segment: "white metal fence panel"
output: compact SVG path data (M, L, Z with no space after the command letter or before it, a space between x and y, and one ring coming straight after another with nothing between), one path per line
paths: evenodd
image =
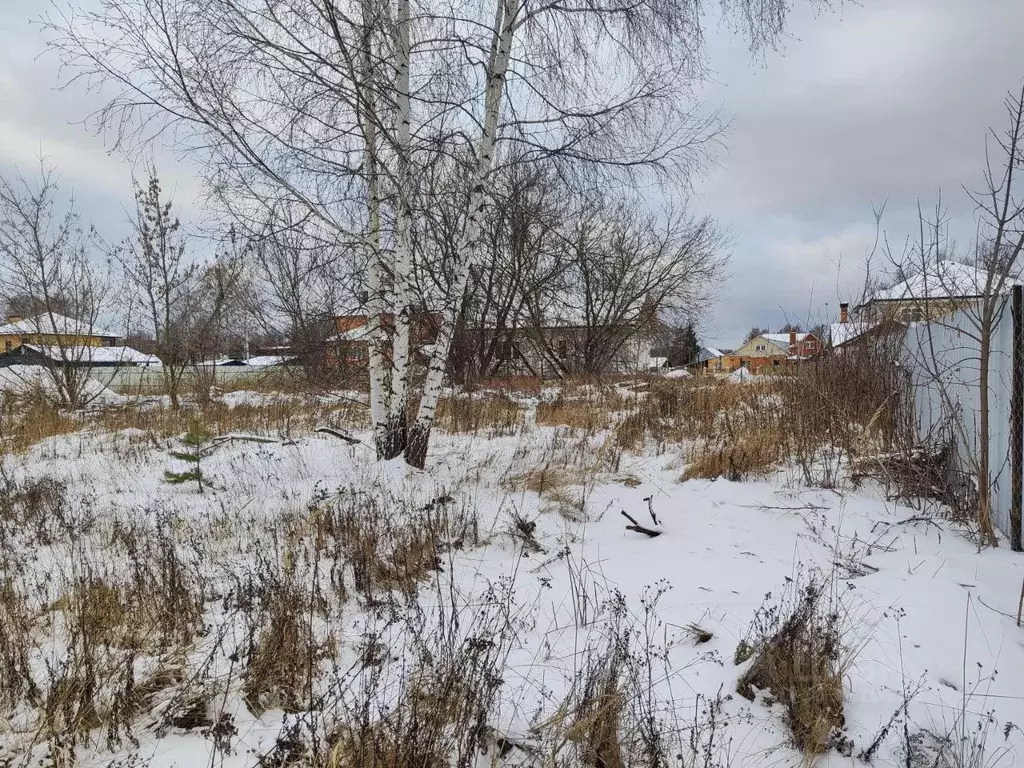
M905 351L913 388L918 438L925 440L938 437L944 429L953 434L961 467L968 473L980 454L980 345L975 313L970 310L961 310L937 322L916 324L907 329ZM995 526L1006 535L1010 532L1011 484L1010 471L1010 416L1012 385L1012 328L1011 304L1007 301L992 334L988 389L989 394L990 480L992 488L991 512Z

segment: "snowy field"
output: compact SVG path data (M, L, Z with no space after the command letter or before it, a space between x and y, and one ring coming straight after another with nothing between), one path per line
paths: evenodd
M684 441L646 439L628 449L593 412L577 425L539 423L538 408L558 393L545 391L512 399L506 415L472 431L436 433L425 473L396 462L376 463L369 448L310 431L261 431L268 442L232 440L208 446L199 464L205 482L168 483L164 472L186 472L193 465L170 455L186 449L178 437L136 427L114 431L84 425L4 456L0 538L0 765L235 766L628 766L1012 766L1024 763L1024 631L1016 622L1024 561L1005 547L980 551L966 532L931 508L900 506L871 479L853 484L843 463L831 488L807 487L804 472L785 461L759 479L682 479L691 457ZM810 602L841 640L826 664L841 681L842 712L822 755L796 749L785 693L748 685L766 638ZM254 407L268 397L235 393L230 404ZM628 530L624 512L657 537ZM643 387L617 393L620 402L643 397Z

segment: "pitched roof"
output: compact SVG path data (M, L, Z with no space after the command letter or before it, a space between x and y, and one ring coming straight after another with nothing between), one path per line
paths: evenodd
M42 314L26 318L0 326L0 335L29 335L36 334L107 337L114 338L119 336L93 324L73 318L58 314Z
M65 360L70 362L115 365L160 366L161 362L158 357L144 353L127 346L110 346L72 345L62 347L46 345L36 345L22 344L23 348L39 352L54 361L61 361Z
M878 292L872 296L870 300L886 301L896 300L971 297L982 295L985 289L986 277L985 270L977 266L949 260L939 260L933 264L929 264L921 271L887 289Z
M719 349L711 347L701 347L697 360L698 363L723 357L726 353Z
M870 323L855 321L849 321L845 323L833 323L830 327L830 334L831 344L835 347L840 346L860 336L870 330L872 326Z
M790 342L790 333L770 333L768 334L761 334L762 337L774 343L782 345L788 345ZM795 334L795 341L800 342L806 339L811 334L804 332Z

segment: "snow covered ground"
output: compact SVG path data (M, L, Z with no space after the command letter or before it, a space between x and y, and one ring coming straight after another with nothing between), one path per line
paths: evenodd
M69 589L91 578L116 583L130 579L143 540L158 534L173 542L175 562L200 585L203 628L179 648L141 643L129 658L110 652L110 670L129 668L136 689L157 669L181 668L131 713L131 730L110 739L105 708L88 737L60 740L57 715L10 698L13 628L0 639L0 765L72 764L178 766L256 766L268 752L282 760L292 735L329 733L331 720L345 721L367 692L383 713L410 690L409 668L449 658L470 668L489 653L500 675L485 723L495 748L466 758L478 764L526 765L587 763L567 714L610 647L628 645L626 663L635 678L623 719L636 737L643 716L658 722L674 764L684 766L795 766L807 759L792 747L783 706L762 691L752 703L736 693L737 682L754 661L735 664L736 651L762 606L791 605L801 586L819 573L843 631L845 729L818 765L1011 766L1024 763L1024 630L1015 624L1024 560L1004 547L982 551L944 519L895 504L871 483L828 490L801 487L797 473L782 469L763 481L681 480L683 451L621 453L602 435L528 424L514 435L436 435L426 473L372 460L371 450L319 434L268 443L234 441L215 448L200 463L208 488L165 482L164 471L189 468L169 453L182 445L134 430L115 434L88 430L49 439L3 461L10 488L50 477L66 486L58 514L16 525L9 505L1 512L4 578L23 598L31 617L21 624L33 639L26 661L42 691L53 669L69 670ZM384 598L384 589L362 588L352 567L331 558L348 545L326 521L331 503L350 510L345 535L360 535L375 514L441 528L439 560L416 593ZM265 604L273 589L294 589L306 599L311 634L318 647L316 679L299 703L250 707L253 643L268 621L251 603ZM123 679L112 671L97 682L99 700L117 702ZM191 728L182 716L199 690L200 723ZM628 531L623 511L659 536ZM401 536L390 527L375 542L386 549ZM378 663L359 664L377 644L386 649Z

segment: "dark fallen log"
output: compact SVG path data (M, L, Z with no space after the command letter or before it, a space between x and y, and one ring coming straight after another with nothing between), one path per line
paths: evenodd
M649 537L653 538L661 535L662 531L649 529L642 526L631 516L624 510L621 510L621 514L629 520L632 524L626 526L626 530L633 531L647 535Z

